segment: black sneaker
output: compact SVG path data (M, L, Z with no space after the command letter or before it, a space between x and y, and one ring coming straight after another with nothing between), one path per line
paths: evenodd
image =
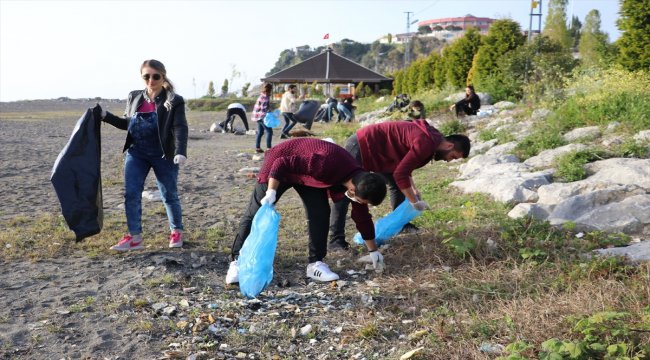
M414 234L419 232L420 230L419 228L411 223L406 223L400 232L400 234Z
M331 251L342 251L347 250L351 247L350 246L346 241L333 241L328 244L328 249Z
M282 135L281 133L280 139L288 139L291 137L288 135L283 133Z

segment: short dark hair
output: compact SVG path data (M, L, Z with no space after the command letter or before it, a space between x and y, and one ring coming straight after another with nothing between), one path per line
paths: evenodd
M411 103L412 108L413 107L417 107L423 109L424 107L423 103L421 101L417 100L416 100Z
M289 90L297 88L298 87L294 84L290 84L288 87Z
M446 141L454 143L454 150L461 152L464 158L468 158L471 146L469 138L467 136L458 134L453 135L445 136Z
M367 172L361 172L353 177L352 182L355 186L355 195L362 199L367 200L372 205L380 205L386 196L387 191L385 178L381 175L377 173Z

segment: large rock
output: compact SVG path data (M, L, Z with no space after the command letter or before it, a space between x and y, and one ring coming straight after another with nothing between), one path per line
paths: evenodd
M550 172L542 172L528 173L528 172L514 173L506 172L500 176L496 174L483 174L479 177L468 180L453 181L450 185L458 188L466 193L472 193L477 192L489 194L494 200L504 203L510 203L533 202L537 201L538 196L536 190L538 187L549 183ZM515 165L513 164L502 164L505 165Z
M502 173L513 170L520 171L529 171L529 167L520 163L518 158L514 155L478 155L473 157L466 163L461 165L459 169L461 172L460 178L465 179L477 176L478 175L483 172L489 172L494 173L495 171ZM506 168L494 167L500 164L515 164L515 168Z
M650 240L641 242L628 246L594 250L593 253L600 256L621 256L625 257L628 262L633 263L640 263L650 261Z
M567 153L579 151L588 149L588 146L583 144L569 144L554 149L550 149L542 151L536 156L530 158L524 161L524 164L528 165L535 168L546 168L554 166L556 158Z
M485 155L492 156L503 156L510 155L517 145L517 142L512 141L514 142L509 142L504 144L498 145L491 148L486 152L485 151Z
M518 218L530 216L531 217L540 220L546 220L551 210L550 206L544 204L534 203L518 203L507 215L511 218Z
M626 184L637 185L650 192L650 159L624 158L612 158L610 159L602 160L587 164L585 167L589 175L588 180L592 182L609 182L617 184Z
M497 109L506 109L513 108L517 105L513 103L508 101L500 101L496 103L495 102L494 107Z
M475 156L475 155L484 153L488 150L495 146L498 142L498 140L496 139L492 139L484 142L480 142L472 143L469 155L471 157Z
M592 181L587 179L585 180L568 183L554 183L540 187L538 190L539 198L538 202L543 204L552 205L556 205L567 199L575 196L593 193L607 190L612 194L618 194L616 199L620 200L628 196L643 194L647 191L637 185L623 184L615 184L608 182Z
M563 139L567 142L573 142L577 140L592 140L597 138L601 136L601 132L598 126L592 126L588 127L577 128L572 130L562 135Z
M552 113L551 112L551 111L547 109L541 108L533 111L533 112L531 115L531 119L536 120L540 120L545 118Z
M636 141L640 143L650 143L650 130L643 130L639 132L632 138Z
M568 221L573 221L575 224L575 229L581 231L591 231L596 230L613 232L634 233L646 233L650 228L650 195L647 194L632 196L618 202L611 202L601 206L594 204L590 204L591 200L596 203L607 200L607 194L587 195L574 197L567 200L574 204L569 204L565 207L563 202L557 206L549 216L548 220L553 225L560 225ZM569 209L579 210L571 214L565 211Z

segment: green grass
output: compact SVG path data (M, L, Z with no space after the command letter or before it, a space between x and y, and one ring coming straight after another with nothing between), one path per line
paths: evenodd
M565 154L556 159L556 172L553 176L558 180L564 182L571 182L581 180L586 177L586 172L585 165L590 162L597 160L603 159L604 154L600 151L578 151Z

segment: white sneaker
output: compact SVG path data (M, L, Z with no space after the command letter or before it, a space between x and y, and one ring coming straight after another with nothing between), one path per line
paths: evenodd
M326 282L331 281L338 280L339 276L335 273L330 270L327 264L318 260L317 262L308 264L306 272L307 276L314 280Z
M239 269L237 260L235 260L230 263L225 280L226 284L231 284L238 283L239 281L238 274L239 276Z

